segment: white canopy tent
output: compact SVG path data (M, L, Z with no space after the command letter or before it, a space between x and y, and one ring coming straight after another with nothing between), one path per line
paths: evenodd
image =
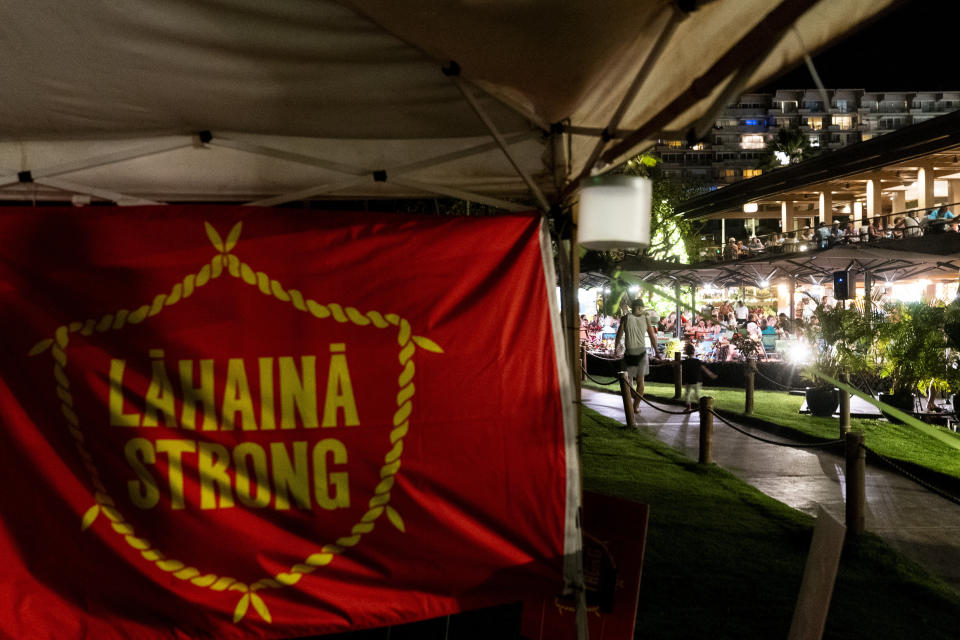
M267 205L321 197L354 198L448 196L510 209L560 204L583 176L612 167L668 131L698 134L721 106L892 5L896 0L712 0L603 0L592 2L437 2L281 0L224 0L214 3L37 0L0 6L2 97L0 101L0 199L64 201L75 193L124 204L184 201L238 202Z
M244 0L190 1L39 0L0 5L0 201L83 201L87 198L124 204L207 201L273 205L312 199L447 196L510 210L565 207L583 177L610 169L669 131L695 139L708 131L715 113L743 91L760 84L888 8L899 0L653 0L412 2L401 0ZM576 296L577 254L568 235L561 246L561 276L567 296ZM577 364L576 304L564 306L572 363ZM583 606L578 611L579 630L586 630Z

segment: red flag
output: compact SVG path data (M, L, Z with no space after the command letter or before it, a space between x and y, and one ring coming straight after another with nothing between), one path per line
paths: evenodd
M15 637L282 637L395 624L556 591L580 538L574 522L579 496L570 403L556 318L551 250L537 217L447 218L221 207L172 206L151 208L5 209L0 214L0 314L4 355L0 369L0 480L5 490L0 506L0 634Z

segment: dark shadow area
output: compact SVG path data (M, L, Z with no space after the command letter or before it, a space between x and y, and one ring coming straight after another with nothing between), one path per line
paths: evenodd
M321 638L325 640L484 640L491 639L520 640L521 615L523 606L521 602L517 602L463 612L447 616L400 625L329 635L299 637L308 639Z

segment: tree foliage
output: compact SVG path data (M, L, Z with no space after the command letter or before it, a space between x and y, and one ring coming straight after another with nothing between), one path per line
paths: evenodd
M651 221L650 231L651 245L643 252L646 256L659 260L675 259L682 263L689 262L689 240L695 237L703 223L685 219L676 211L676 207L680 202L706 191L708 187L707 182L700 180L681 180L665 177L662 172L659 159L647 154L641 154L627 162L622 168L621 174L650 178L652 185Z
M811 147L807 134L796 128L780 127L773 139L768 141L764 149L758 156L757 168L767 171L782 167L784 163L780 158L787 158L787 164L795 164L816 155L816 150Z
M946 387L951 374L948 368L947 347L947 336L944 330L945 320L945 308L922 303L894 304L887 306L887 321L879 325L877 333L877 346L883 361L882 375L888 380L892 390L916 390L925 391L932 382L934 388L941 389Z

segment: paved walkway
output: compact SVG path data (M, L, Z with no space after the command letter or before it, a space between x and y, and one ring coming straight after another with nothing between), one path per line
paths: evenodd
M866 529L882 537L893 547L939 576L960 592L960 507L896 473L868 465L866 472ZM713 461L775 499L813 516L820 504L842 523L845 516L844 498L845 464L842 457L816 449L801 449L764 443L737 432L715 419L713 442ZM698 453L699 414L673 415L658 411L644 403L636 425L673 448L696 460ZM619 395L584 389L582 399L586 406L625 424L622 401ZM743 425L745 430L773 440L782 439Z

